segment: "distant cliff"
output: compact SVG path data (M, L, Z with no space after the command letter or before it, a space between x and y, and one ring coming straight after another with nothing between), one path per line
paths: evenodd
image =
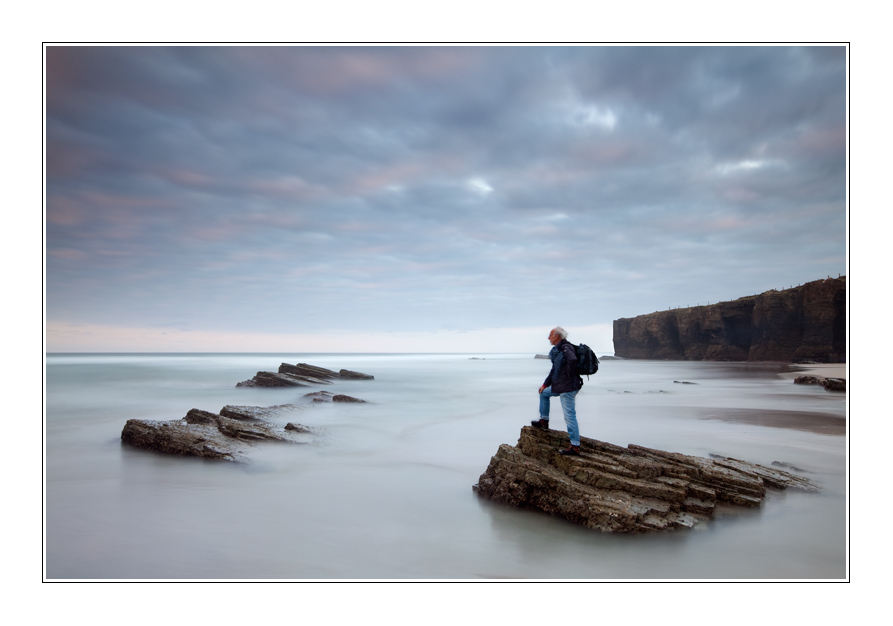
M814 281L797 287L781 291L772 290L761 294L710 305L664 311L635 317L618 319L613 322L613 341L616 356L626 358L683 360L821 362L827 363L846 362L846 281L845 277Z

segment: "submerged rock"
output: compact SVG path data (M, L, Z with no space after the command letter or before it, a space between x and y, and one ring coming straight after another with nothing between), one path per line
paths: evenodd
M809 375L802 375L804 376L799 376L794 379L794 384L802 384L819 385L823 386L826 390L846 392L846 379L838 378L827 378Z
M300 424L295 424L290 422L285 425L285 430L295 431L301 433L314 433L313 429L309 428Z
M288 405L273 407L224 407L224 411L236 418L192 408L181 420L161 421L131 419L126 422L121 434L122 442L137 447L163 453L239 462L245 462L245 453L252 444L262 442L303 443L295 434L312 432L304 426L298 428L289 423L285 428L265 421L258 416L284 412L288 406L292 410L301 408Z
M306 398L310 398L314 402L331 402L333 397L332 393L325 391L319 391L306 394L302 397Z
M825 378L810 375L803 375L795 378L794 381L795 384L807 384L814 385L820 384Z
M365 403L366 401L361 399L342 394L332 395L334 394L324 391L315 392L306 394L302 397L311 398L313 402L344 402Z
M581 438L581 456L563 456L557 451L570 443L566 433L525 426L516 447L502 444L473 489L481 496L514 506L532 508L557 515L595 530L612 533L639 533L683 527L688 528L710 520L718 504L752 507L760 506L767 489L797 488L817 492L818 487L806 479L783 471L725 457L703 458L630 445L626 448L588 438Z
M333 395L332 400L334 402L361 403L365 403L367 401L360 399L343 394Z
M846 379L838 378L827 378L823 381L822 385L826 390L831 391L837 391L846 392Z

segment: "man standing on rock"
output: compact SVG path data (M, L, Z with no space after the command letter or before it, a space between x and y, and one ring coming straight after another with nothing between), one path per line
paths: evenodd
M559 453L566 455L579 455L580 438L575 409L575 397L583 384L582 378L576 373L577 356L574 345L567 341L567 333L562 327L556 327L549 333L549 340L553 347L549 354L552 365L552 369L539 390L540 398L539 404L540 419L531 422L532 426L545 430L549 430L550 399L554 396L559 396L570 440L570 446Z

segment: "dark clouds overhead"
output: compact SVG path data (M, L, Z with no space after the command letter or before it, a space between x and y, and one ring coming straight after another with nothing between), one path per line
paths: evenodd
M660 309L739 297L845 272L846 65L844 48L730 47L496 48L48 47L46 53L47 321L221 331L424 330L595 324Z

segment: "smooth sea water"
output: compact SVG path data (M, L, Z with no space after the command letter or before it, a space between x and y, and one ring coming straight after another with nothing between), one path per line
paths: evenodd
M770 491L761 509L726 509L702 528L636 536L603 535L541 512L516 509L482 499L471 490L501 443L516 444L521 427L537 417L537 391L551 364L532 355L166 354L46 355L45 458L45 577L51 579L838 579L847 577L846 396L778 376L792 366L769 364L605 360L577 397L581 435L624 446L631 443L699 456L718 454L764 464L787 462L823 488L821 493ZM264 406L292 403L303 408L273 421L302 423L319 431L308 445L269 444L251 449L247 465L157 454L122 445L119 435L127 419L175 420L193 407L216 412L227 404ZM339 381L326 387L270 389L234 387L259 371L276 371L282 361L372 373L376 380ZM302 395L321 389L363 398L367 404L308 403ZM552 427L565 429L558 401L554 401Z

